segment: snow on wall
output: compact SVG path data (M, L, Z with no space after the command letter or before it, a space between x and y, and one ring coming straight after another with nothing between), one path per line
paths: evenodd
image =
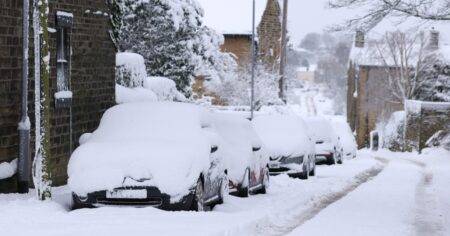
M0 180L12 177L17 171L17 164L18 160L17 158L10 162L6 162L0 163Z

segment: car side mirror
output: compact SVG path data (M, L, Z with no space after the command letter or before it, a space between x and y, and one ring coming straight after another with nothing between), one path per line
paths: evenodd
M211 149L212 150L209 152L214 153L218 150L218 146L212 146Z
M257 151L261 150L261 147L253 147L252 151L253 149L253 152L257 152Z

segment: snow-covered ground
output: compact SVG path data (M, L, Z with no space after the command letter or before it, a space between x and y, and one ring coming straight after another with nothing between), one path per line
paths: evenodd
M385 151L374 152L360 151L356 159L348 160L341 166L318 166L317 175L306 181L280 176L271 178L271 185L266 195L256 195L246 199L229 197L223 205L216 206L212 212L199 213L195 212L167 212L152 208L109 207L68 211L70 195L66 187L56 188L53 201L43 202L36 201L33 193L27 195L9 194L0 195L0 223L1 235L162 235L287 235L363 235L450 235L450 153L445 151L428 151L420 156L409 153L396 154Z

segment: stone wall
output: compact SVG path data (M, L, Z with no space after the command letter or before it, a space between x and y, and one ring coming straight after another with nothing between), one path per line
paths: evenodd
M356 138L359 149L360 148L368 147L370 142L370 132L376 129L377 124L380 122L387 121L393 112L398 111L403 109L403 104L395 101L395 100L391 95L388 85L386 73L386 69L381 67L355 65L351 63L348 75L348 79L347 110L347 115L350 126L356 133Z
M228 35L224 35L225 40L223 45L221 47L222 52L226 52L230 53L234 55L238 64L241 68L244 68L248 66L251 61L250 57L251 55L251 36L247 35L234 35L230 34Z
M405 149L410 151L413 150L422 150L425 146L426 142L437 132L441 130L446 131L450 131L450 103L423 102L419 101L407 101L405 105L406 114Z
M281 50L281 16L282 14L280 5L278 0L268 0L266 8L264 12L260 23L257 30L258 34L259 42L259 55L263 62L267 65L269 69L278 70L279 66L279 62Z
M49 27L55 28L55 18L57 10L73 13L74 17L74 24L70 34L72 51L71 60L71 90L73 94L72 108L56 108L54 98L56 90L56 33L50 33L51 79L50 78L51 118L50 142L51 146L50 164L52 171L51 175L54 185L65 184L67 179L67 164L71 153L78 144L78 139L83 132L91 132L97 127L101 116L106 109L114 105L115 48L109 36L110 25L107 6L104 0L59 0L50 2ZM1 0L0 5L0 124L0 162L17 158L18 152L17 123L19 119L20 107L20 90L21 66L20 62L21 52L21 0ZM29 112L32 123L32 136L34 132L34 99L33 95L34 85L32 77L29 88ZM0 181L0 192L2 187L8 185L5 190L10 190L11 186L6 183L13 180ZM30 77L34 74L30 70ZM33 58L29 58L31 63Z

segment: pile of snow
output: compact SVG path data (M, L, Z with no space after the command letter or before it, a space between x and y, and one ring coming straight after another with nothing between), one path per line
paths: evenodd
M295 157L304 155L308 153L309 142L307 133L307 129L303 121L300 117L291 115L261 115L255 117L253 121L254 126L268 153L272 157L287 156L291 156Z
M129 103L115 106L106 111L101 120L99 127L72 154L68 167L68 184L72 191L83 197L89 192L103 190L112 190L127 184L151 186L158 187L162 192L172 196L171 201L177 201L190 192L190 188L194 186L202 171L207 171L210 166L210 154L211 146L216 145L213 135L205 127L211 127L210 113L200 107L189 104L164 102L145 102L141 103ZM144 180L142 183L133 180Z
M186 101L186 97L181 93L177 90L175 82L173 80L163 77L147 77L144 81L143 86L147 89L152 91L156 96L159 102L160 101Z
M221 138L221 141L219 149L220 156L223 156L229 179L233 181L239 181L243 179L246 169L252 167L250 164L254 162L253 147L263 147L260 139L256 133L251 122L240 115L236 114L216 113L214 115L214 126L216 130Z
M17 158L9 162L4 162L0 163L0 180L12 177L17 171L17 166L18 160Z
M156 94L150 90L146 89L142 87L129 88L116 84L115 90L116 98L116 103L119 104L135 102L142 102L146 101L150 102L159 100Z
M141 55L134 53L126 52L116 53L116 83L123 86L131 88L134 87L139 87L143 85L143 81L147 76L146 68L144 59Z

